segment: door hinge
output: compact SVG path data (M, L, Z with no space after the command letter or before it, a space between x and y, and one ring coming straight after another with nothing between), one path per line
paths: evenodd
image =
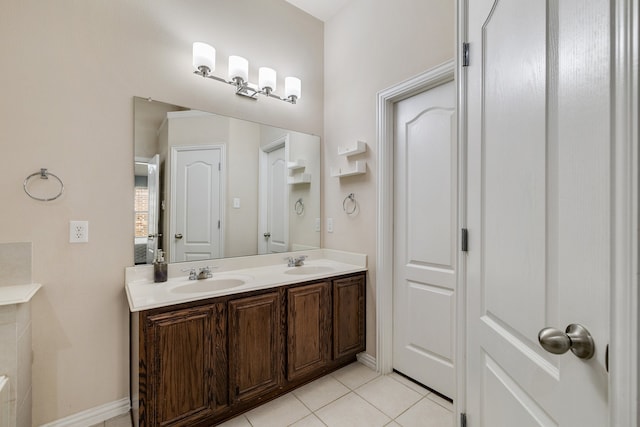
M466 228L462 228L461 231L461 251L466 252L468 252L468 231Z
M221 164L219 161L218 166L218 170L221 171Z
M466 415L465 413L461 413L460 416L460 427L467 427L467 422Z
M218 221L218 228L219 230L221 226L221 222L219 219Z
M469 66L469 60L470 44L467 42L463 42L462 51L462 66L465 67Z

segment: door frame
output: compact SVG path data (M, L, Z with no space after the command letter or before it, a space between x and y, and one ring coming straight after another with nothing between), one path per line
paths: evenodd
M394 236L393 229L394 217L393 213L394 187L394 119L395 103L445 83L453 81L455 69L454 61L450 60L405 81L379 92L377 96L377 139L378 143L377 212L376 275L376 371L385 374L390 373L393 368L393 249ZM459 364L454 360L455 366Z
M289 162L290 133L286 134L259 148L259 163L258 208L259 213L258 218L258 234L257 238L258 244L257 246L258 254L268 254L268 245L264 238L264 234L267 230L267 225L268 199L266 196L268 189L268 178L267 174L268 168L268 153L277 149L284 147L285 162ZM287 244L289 244L289 212L286 206L284 210L286 224L285 233ZM288 203L289 195L287 198L287 207ZM289 193L288 187L286 192Z
M612 249L616 255L612 265L610 291L610 348L616 349L609 354L610 373L609 378L609 426L638 425L638 386L640 369L638 342L639 324L638 311L639 223L639 160L638 145L639 137L638 114L640 110L638 72L638 63L640 56L640 8L635 0L613 0L612 5L612 46L611 57L612 99L611 136L613 177ZM457 60L456 69L458 96L459 179L461 186L466 182L465 170L466 160L466 74L461 60ZM457 324L457 358L463 362L466 358L466 289L464 257L459 257ZM462 42L467 40L467 0L456 0L456 58L462 58ZM455 413L465 412L466 379L466 365L458 362ZM459 208L460 228L466 225L466 206L461 198ZM463 187L459 192L466 193Z

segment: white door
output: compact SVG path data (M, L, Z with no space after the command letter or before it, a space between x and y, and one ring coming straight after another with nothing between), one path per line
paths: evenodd
M610 135L610 49L610 2L601 0L524 1L506 0L475 0L468 3L470 63L466 68L468 117L467 161L468 165L467 196L469 243L467 261L467 395L468 426L476 427L526 426L603 427L608 425L608 375L605 368L605 355L609 337L609 289L614 254L612 250L612 153ZM569 324L581 324L593 335L595 356L582 360L571 352L557 356L544 350L538 342L538 332L548 326L564 331Z
M454 398L455 289L456 285L457 187L457 147L455 114L456 90L453 82L448 82L395 104L394 167L394 211L393 350L393 368L400 372L448 397Z
M267 253L274 253L287 252L288 250L288 188L287 179L288 173L285 149L285 144L278 148L268 152L267 179L268 184L266 198L267 196L267 230L263 237L267 240Z
M223 208L221 201L221 148L216 146L200 146L196 147L172 147L172 192L171 196L172 210L172 226L169 238L172 243L170 254L170 262L193 261L217 258L222 256L221 242L222 238L221 224Z
M147 164L148 207L148 231L146 257L146 263L149 264L153 263L156 257L156 252L158 248L161 235L159 232L159 180L160 162L159 155L155 154Z

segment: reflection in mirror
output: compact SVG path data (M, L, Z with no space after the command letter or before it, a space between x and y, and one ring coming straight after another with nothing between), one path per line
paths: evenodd
M135 264L153 263L160 248L169 263L313 249L320 246L320 201L320 140L316 136L136 97L134 101L135 207Z

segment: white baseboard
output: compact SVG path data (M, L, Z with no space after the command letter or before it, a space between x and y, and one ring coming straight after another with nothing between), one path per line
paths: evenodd
M129 412L131 407L129 398L124 398L119 400L86 410L58 420L53 422L41 425L41 427L86 427L94 425Z
M364 353L359 353L357 356L357 360L361 363L373 370L377 371L377 361L375 357L363 352Z

